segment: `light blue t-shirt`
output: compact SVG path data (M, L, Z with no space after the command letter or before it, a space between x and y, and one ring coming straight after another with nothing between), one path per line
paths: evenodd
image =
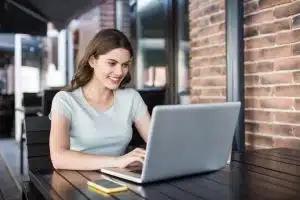
M114 102L112 106L106 111L101 111L89 105L83 94L82 88L81 87L71 92L61 91L53 97L51 112L59 112L69 119L70 123L70 129L69 133L70 139L70 149L73 150L84 152L91 154L106 155L117 156L123 154L132 137L132 123L146 112L147 107L140 95L136 90L130 88L124 89L119 89L115 91Z

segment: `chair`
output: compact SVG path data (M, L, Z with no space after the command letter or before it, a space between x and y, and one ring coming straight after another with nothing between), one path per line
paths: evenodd
M44 171L53 169L50 157L49 144L49 140L50 130L51 124L49 118L46 116L39 116L35 117L31 116L29 117L25 117L23 129L24 133L25 133L23 137L21 142L26 144L27 150L28 168L30 172L39 171ZM20 169L22 175L24 165L23 161L24 153L24 145L22 144L20 149L21 153Z
M51 124L49 118L46 116L30 116L25 118L23 127L24 131L24 139L23 137L21 143L20 155L21 153L20 159L21 158L20 164L21 170L21 174L23 174L23 170L24 164L23 160L24 156L24 143L26 144L27 150L28 173L30 181L24 181L22 185L23 194L23 198L28 199L42 199L42 197L38 190L36 189L32 183L32 180L37 179L33 176L36 172L40 172L40 173L52 171L53 167L50 156L49 144L49 140L50 130Z
M42 111L44 116L46 116L50 113L51 109L52 101L56 93L60 91L63 88L52 88L50 89L46 89L43 91L42 102Z
M42 100L38 93L23 93L22 105L24 106L24 112L25 116L37 116L41 115L41 106Z
M146 89L138 90L139 93L147 106L149 114L152 115L152 112L155 106L160 105L164 105L166 102L166 94L165 96L166 91L165 88L160 89L158 88L149 89ZM145 147L146 145L144 141L140 135L139 134L134 124L132 127L133 128L133 132L132 139L129 144L127 150L127 152L137 147Z

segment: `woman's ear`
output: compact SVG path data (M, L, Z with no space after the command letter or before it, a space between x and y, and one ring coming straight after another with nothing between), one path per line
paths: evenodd
M94 56L91 56L88 61L89 64L91 68L94 68L96 64L96 60Z

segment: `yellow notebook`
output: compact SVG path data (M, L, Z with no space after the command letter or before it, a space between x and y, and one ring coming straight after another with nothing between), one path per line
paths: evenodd
M101 180L88 181L87 183L89 186L99 190L106 193L110 193L117 192L125 191L129 188L126 186L111 180L105 179L99 179Z

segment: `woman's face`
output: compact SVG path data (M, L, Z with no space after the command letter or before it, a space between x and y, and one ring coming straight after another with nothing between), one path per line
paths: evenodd
M129 67L131 63L131 59L130 52L126 49L121 48L117 48L117 49L112 50L105 54L101 55L97 58L91 58L89 61L90 66L94 69L94 78L96 78L99 83L103 85L103 86L112 90L117 89L124 78L127 74L129 70Z

